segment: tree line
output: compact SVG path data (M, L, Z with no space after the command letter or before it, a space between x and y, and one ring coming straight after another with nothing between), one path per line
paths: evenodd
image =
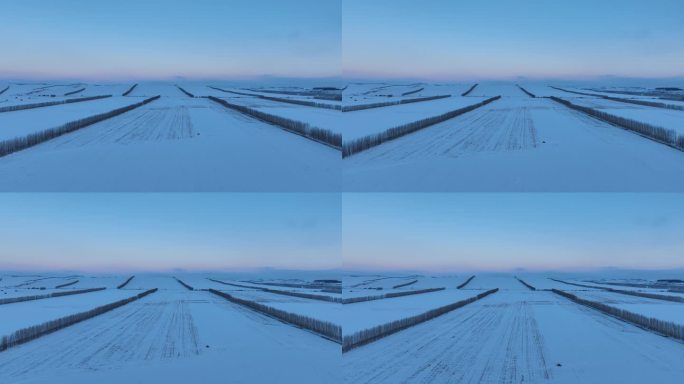
M483 298L498 291L498 287L466 299L431 310L421 314L394 321L344 336L342 350L344 352L380 339L405 329L427 321L447 313Z
M369 109L398 105L420 102L435 100L439 99L448 98L452 95L436 95L434 96L430 96L417 98L396 100L383 102L353 105L344 106L341 108L342 112L350 112Z
M0 142L0 157L19 151L23 150L60 136L125 113L151 102L160 98L160 96L155 96L140 102L105 113L92 116L82 119L70 122L55 128L48 129L43 131L29 134L23 137L20 137Z
M329 130L311 126L310 124L303 122L297 121L263 112L255 109L240 105L231 103L223 99L212 96L208 96L209 99L226 107L258 119L278 126L292 133L294 133L339 150L342 145L342 135Z
M242 285L233 283L229 283L219 280L208 278L208 280L219 283L225 285L238 287L252 289L275 294L309 299L322 301L339 303L343 300L340 298L328 295L319 295L301 292L297 292L280 290L262 287L258 287Z
M77 290L73 290L58 292L53 292L48 294L36 295L25 296L0 299L0 305L7 304L44 299L71 295L80 294L98 291L107 289L103 287L101 288L93 288Z
M155 288L141 293L134 296L111 303L83 312L67 316L40 324L18 330L11 334L0 338L0 352L9 348L35 339L42 336L64 328L77 323L94 317L120 307L157 291Z
M23 110L59 105L73 103L89 101L107 98L112 97L112 95L103 95L99 96L95 96L62 100L58 101L43 102L41 103L24 104L2 107L0 108L0 112L9 112Z
M329 322L316 319L303 315L296 314L275 308L256 302L239 298L224 292L213 289L209 289L209 291L234 303L244 306L261 313L302 328L309 330L341 344L341 326Z
M342 299L342 304L349 304L361 302L378 300L412 295L428 293L445 290L444 286L439 288L431 288L416 290L409 291L393 292L380 295L368 296L363 296L347 298Z

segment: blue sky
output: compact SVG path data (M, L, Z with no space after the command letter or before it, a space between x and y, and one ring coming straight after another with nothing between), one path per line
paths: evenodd
M480 271L507 271L523 268L531 270L589 270L607 267L638 269L684 268L684 197L679 194L458 194L436 194L345 194L343 198L343 254L344 268L354 270L413 270L437 272Z
M344 0L343 5L343 64L345 76L359 78L413 78L458 80L467 79L514 79L519 76L535 79L549 78L588 79L606 75L647 78L684 76L684 3L680 0L575 0L571 1L523 0L454 1L450 0Z
M287 269L324 269L340 267L340 196L335 194L233 194L0 194L0 270L67 270L115 272L128 271L210 270L223 269L241 270L264 267Z
M287 77L314 77L339 76L341 69L341 6L339 1L299 0L129 0L107 1L75 0L23 0L3 2L0 14L0 33L3 37L1 44L0 78L49 79L65 78L103 80L130 79L167 79L179 76L190 78L247 78L264 75Z

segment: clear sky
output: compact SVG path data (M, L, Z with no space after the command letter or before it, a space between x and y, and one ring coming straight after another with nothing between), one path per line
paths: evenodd
M340 244L340 196L335 194L231 194L0 194L0 270L70 270L100 272L194 270L240 270L264 267L287 269L320 269L337 268L341 265Z
M112 80L123 79L167 79L179 76L190 78L241 78L268 75L287 77L312 77L339 76L341 69L341 5L339 0L120 0L113 1L86 0L23 0L19 1L3 1L0 10L0 78Z
M343 267L352 270L410 270L440 272L475 271L509 271L521 268L532 270L590 270L605 267L615 267L635 269L684 268L684 198L679 194L457 194L345 194L343 198Z
M684 1L678 0L557 0L497 0L475 1L433 0L343 0L343 66L345 76L357 78L411 78L460 80L465 79L514 79L519 76L534 79L545 78L584 79L607 75L626 77L684 77Z

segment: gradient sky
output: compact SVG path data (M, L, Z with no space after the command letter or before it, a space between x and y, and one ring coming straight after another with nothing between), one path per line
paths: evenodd
M232 194L0 194L0 270L69 270L102 272L191 270L244 269L267 267L291 269L320 269L337 268L341 265L340 244L340 196L333 194Z
M339 76L341 69L341 6L339 1L303 0L130 0L104 1L82 0L22 0L18 1L3 1L0 13L0 34L3 38L1 43L0 78L112 80L123 79L165 79L180 76L188 78L241 78L265 75L297 77Z
M641 269L684 268L684 198L679 194L482 194L344 194L343 199L343 267L350 270L411 270L437 272L480 271L507 271L523 268L531 270L588 270L606 267Z
M684 0L581 0L565 1L543 0L515 0L462 1L444 0L343 0L343 66L345 76L355 78L411 78L459 80L464 79L513 79L520 76L532 79L541 78L585 79L606 75L633 77L665 77L684 76Z

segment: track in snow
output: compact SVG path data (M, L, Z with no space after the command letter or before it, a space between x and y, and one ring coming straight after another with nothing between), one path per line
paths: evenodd
M650 380L654 382L678 382L684 378L684 345L655 335L578 305L545 291L530 291L521 286L522 290L505 290L445 315L343 354L345 383L571 383L575 384L605 382L638 383Z

